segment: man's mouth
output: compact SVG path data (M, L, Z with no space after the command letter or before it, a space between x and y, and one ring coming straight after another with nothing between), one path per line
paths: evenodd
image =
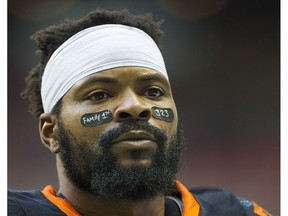
M147 141L154 142L156 142L154 136L146 132L142 131L131 131L121 135L112 141L112 144L120 143L124 143L139 144L143 143Z
M110 149L111 153L115 156L120 164L131 164L140 163L144 164L148 162L149 163L152 161L153 157L156 153L158 146L156 141L155 140L154 136L144 131L131 131L122 135L121 135L112 141L112 145Z

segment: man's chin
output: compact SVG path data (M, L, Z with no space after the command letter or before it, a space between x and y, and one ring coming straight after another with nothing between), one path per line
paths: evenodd
M95 176L91 182L91 188L94 193L101 197L116 200L139 201L152 198L159 195L163 195L172 188L174 187L174 183L175 179L170 176L166 178L161 175L161 172L151 165L151 163L146 164L142 161L137 164L127 164L119 166L114 170L108 171L105 175L100 178L100 176ZM157 175L154 175L156 171ZM159 173L161 176L160 178Z

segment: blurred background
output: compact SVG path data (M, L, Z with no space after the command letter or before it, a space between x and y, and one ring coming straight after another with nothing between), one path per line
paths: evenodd
M28 113L28 103L20 98L20 93L24 87L24 78L28 72L39 60L35 54L36 44L28 38L39 29L59 22L66 18L79 18L97 7L113 10L127 9L134 14L151 12L156 20L165 19L162 29L166 33L161 42L163 52L180 118L184 127L186 148L183 157L183 165L178 177L187 187L202 186L216 186L223 187L242 197L253 200L275 215L280 215L280 2L276 0L216 0L148 0L144 1L112 0L37 0L8 0L8 187L19 189L41 189L48 184L58 187L54 156L42 145L38 133L38 120Z

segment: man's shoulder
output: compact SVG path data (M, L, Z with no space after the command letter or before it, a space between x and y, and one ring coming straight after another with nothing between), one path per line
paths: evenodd
M53 213L53 215L57 215L62 216L64 215L61 211L44 197L40 190L22 190L8 189L8 215L19 216L30 215L28 216L39 215L50 215L50 213Z
M225 205L229 200L233 205L233 202L237 202L235 203L240 204L240 198L238 197L228 190L224 188L218 187L193 187L195 188L190 188L189 191L197 200L198 201L202 203L208 203L206 204L212 203L216 205Z
M252 216L259 215L255 213L255 207L259 208L266 213L262 215L271 215L260 207L254 202L237 196L228 190L220 187L195 187L188 190L195 198L201 207L201 215L228 215L230 214L242 216L243 215Z
M237 198L233 193L226 189L221 187L210 187L204 186L202 187L193 187L188 189L190 193L194 195L197 199L202 200L222 202L228 199L233 199ZM214 199L217 198L217 200Z
M179 210L184 208L183 198L187 200L191 199L186 195L188 194L192 195L192 202L190 208L197 212L199 212L194 215L203 216L256 216L260 215L263 216L271 216L271 214L266 211L261 207L256 204L255 202L236 196L232 193L224 188L218 187L210 187L204 186L206 187L199 187L187 188L186 192L180 191L179 189L177 193L173 194L173 200L178 204ZM194 210L199 209L200 210Z

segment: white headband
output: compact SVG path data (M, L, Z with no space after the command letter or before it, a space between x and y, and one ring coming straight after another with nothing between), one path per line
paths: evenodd
M139 66L153 69L163 74L168 79L164 61L160 51L158 47L151 37L142 30L128 26L116 24L105 24L88 28L81 31L74 35L66 41L54 52L46 65L42 79L41 94L44 112L49 113L55 105L76 82L89 75L101 71L118 67L129 66Z

